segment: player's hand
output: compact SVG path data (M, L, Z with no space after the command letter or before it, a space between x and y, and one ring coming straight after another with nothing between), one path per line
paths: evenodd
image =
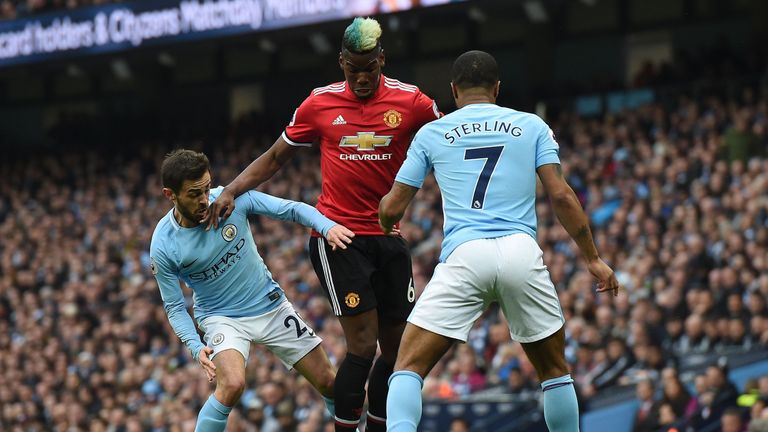
M379 223L381 228L385 235L390 236L397 237L401 236L401 230L394 225L393 225L389 227L385 227L380 221Z
M213 353L213 349L207 346L202 349L198 355L198 361L205 371L209 382L213 382L216 377L216 367L214 363L209 359L209 355Z
M352 238L356 235L350 230L341 224L337 224L330 229L325 237L328 242L331 246L334 251L338 248L343 249L347 249L346 245L352 243Z
M206 225L206 230L209 230L212 226L214 229L218 228L219 218L225 219L229 217L235 208L234 199L234 195L225 187L217 198L210 205L201 221L201 223Z
M598 279L597 292L608 292L613 291L614 296L618 296L619 284L614 271L601 259L597 258L598 259L588 262L588 269L593 276Z
M395 229L394 224L390 226L384 226L386 225L382 224L382 221L380 219L379 224L380 226L385 235L391 235L394 231Z

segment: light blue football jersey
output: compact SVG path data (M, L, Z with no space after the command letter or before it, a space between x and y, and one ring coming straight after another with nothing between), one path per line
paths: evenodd
M306 204L278 198L256 191L250 191L235 199L235 209L231 215L220 223L218 228L206 231L204 225L188 228L180 226L174 217L172 209L160 220L153 234L150 249L151 269L157 280L168 318L175 332L190 350L195 358L204 345L200 341L193 322L186 310L184 296L178 280L183 280L193 292L195 318L198 323L207 317L215 315L233 318L261 315L277 307L285 296L258 253L247 218L251 214L261 214L277 219L297 222L316 230L325 236L335 223L325 217L313 207ZM210 191L209 202L213 202L223 189L221 186Z
M488 103L468 105L440 119L430 122L418 131L410 147L405 161L395 180L420 189L428 172L433 169L442 195L444 215L444 237L440 259L443 263L454 249L461 244L474 239L499 237L522 232L536 238L537 221L535 211L536 169L545 164L559 164L559 147L550 128L538 116Z

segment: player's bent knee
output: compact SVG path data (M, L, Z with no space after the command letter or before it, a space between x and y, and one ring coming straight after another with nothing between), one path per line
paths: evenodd
M428 372L429 366L428 362L424 360L417 355L401 352L397 359L393 371L409 371L417 373L423 378Z
M371 340L363 337L351 337L347 334L347 351L360 357L369 359L373 359L375 357L377 349L376 336L373 337L373 344Z
M217 383L217 387L221 392L225 400L221 401L224 405L231 406L238 401L245 388L245 377L228 377Z

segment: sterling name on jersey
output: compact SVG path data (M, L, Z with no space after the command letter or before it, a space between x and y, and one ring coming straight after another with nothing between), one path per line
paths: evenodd
M315 89L298 108L282 136L285 141L294 146L310 146L319 140L321 155L322 190L316 207L325 215L346 226L358 235L383 235L378 223L378 205L380 200L390 189L397 171L404 159L412 137L418 129L426 123L440 117L440 113L433 100L421 92L418 88L381 75L377 92L369 99L359 99L348 87L346 81Z
M250 191L235 199L236 207L232 214L215 229L206 231L204 225L188 228L180 226L174 217L172 209L160 220L153 234L150 247L151 269L157 280L168 317L175 332L196 357L202 346L190 316L187 312L183 293L179 284L180 279L193 290L195 320L199 322L212 315L234 318L256 316L268 312L279 305L284 295L258 253L247 218L248 214L261 214L277 219L297 222L312 228L325 235L336 224L309 205L279 198L255 191ZM224 187L219 187L211 191L209 199L212 203Z
M441 192L445 216L444 235L440 260L444 262L457 246L467 241L483 238L494 238L522 232L536 238L537 221L535 211L536 169L545 164L559 164L559 147L550 128L538 116L487 103L468 105L423 127L415 136L404 163L395 180L420 189L429 170L433 169Z

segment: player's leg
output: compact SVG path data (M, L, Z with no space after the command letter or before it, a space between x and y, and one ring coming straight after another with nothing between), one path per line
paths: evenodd
M339 366L336 378L334 391L337 396L337 406L343 406L343 410L338 408L336 418L336 432L356 431L361 417L366 394L365 385L372 367L377 348L378 326L376 308L356 315L338 317L345 335L347 346L347 354Z
M390 318L382 315L380 306L378 319L379 325L379 343L381 354L375 361L368 380L368 409L366 415L366 432L382 432L386 430L386 404L389 387L389 380L393 372L406 323L405 319Z
M543 400L545 419L550 432L577 432L579 428L579 422L578 403L573 381L569 373L568 366L565 360L564 351L565 340L563 327L554 334L538 342L522 344L527 356L536 369L540 380L543 393Z
M249 327L252 331L253 341L264 345L278 357L288 369L293 368L307 379L318 391L325 401L330 414L335 415L333 386L334 388L335 372L325 352L321 346L322 339L316 335L314 331L301 317L295 310L289 301L285 301L274 310L262 316L253 318Z
M389 392L387 400L387 426L389 431L404 432L415 432L421 416L421 388L424 378L455 341L466 341L473 324L480 316L492 299L492 288L497 266L494 259L485 255L485 240L476 240L460 245L445 262L437 265L433 276L408 319L393 374L389 382Z
M196 432L220 432L225 430L228 416L232 408L238 401L245 387L245 362L241 353L234 349L228 349L215 355L213 361L216 366L216 390L207 400L200 411L195 429Z
M335 372L328 358L326 353L320 345L318 345L304 357L294 364L294 368L314 386L322 396L326 404L329 413L333 416L335 416L334 392Z
M380 356L376 359L368 381L368 406L366 426L366 432L384 432L386 428L386 406L389 387L388 381L392 374L406 322L415 302L415 290L413 284L410 251L406 241L399 237L381 236L375 238L378 248L377 270L372 276L372 283L377 300Z
M216 367L216 389L203 406L199 414L195 432L220 432L225 430L228 416L232 408L238 401L245 387L245 364L250 346L250 340L239 330L241 325L237 320L224 317L214 316L206 319L200 324L205 334L204 338L207 345L213 348L212 360Z
M316 273L327 294L335 315L339 317L345 335L347 346L347 354L338 369L334 386L336 413L336 431L355 431L359 423L365 396L365 383L369 374L377 348L378 327L375 296L370 285L370 277L374 269L368 257L367 247L368 239L363 236L357 236L346 250L332 251L323 238L314 238L310 240L310 256Z
M455 340L438 334L409 323L405 329L400 346L400 351L394 367L394 372L389 380L389 388L387 400L387 409L386 430L394 432L415 432L421 417L422 407L421 391L425 377L453 344Z
M544 412L547 425L551 432L573 432L579 430L578 404L573 381L570 376L564 353L564 319L556 292L542 259L543 254L533 238L527 235L521 234L496 239L497 254L504 259L500 272L498 287L501 306L508 321L512 338L521 343L529 359L536 369L544 394Z

